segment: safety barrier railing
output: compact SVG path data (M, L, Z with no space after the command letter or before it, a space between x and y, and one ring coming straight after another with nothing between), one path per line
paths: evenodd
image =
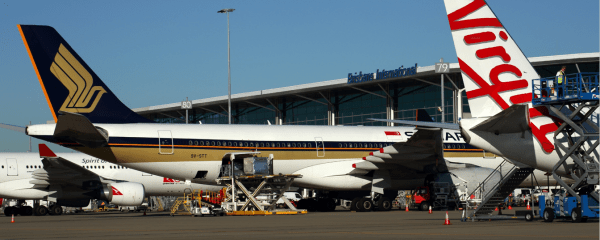
M536 79L532 80L532 101L534 105L536 105L558 101L568 101L591 100L598 100L599 90L598 88L599 84L599 73L595 72L587 72L583 73L568 74L563 76L559 76ZM562 78L562 82L559 85L560 78Z
M509 177L507 175L517 167L511 164L505 160L500 163L488 177L484 180L468 195L468 200L464 201L467 209L472 209L483 202L487 198L494 194L495 192L494 190L499 187L500 184L505 177ZM508 171L502 171L506 164L512 165ZM492 177L498 176L497 174L501 175L499 179L495 179ZM497 182L491 181L492 179L497 180Z

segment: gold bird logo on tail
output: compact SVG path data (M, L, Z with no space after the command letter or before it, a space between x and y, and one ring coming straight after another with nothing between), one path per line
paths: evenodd
M93 86L93 77L67 49L61 44L52 64L50 70L53 74L68 90L69 94L62 105L60 111L79 113L88 113L93 112L102 96L107 91L101 86ZM90 102L95 94L95 97L91 103Z

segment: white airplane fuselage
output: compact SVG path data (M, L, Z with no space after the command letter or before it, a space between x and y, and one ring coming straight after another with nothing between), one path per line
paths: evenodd
M109 142L107 146L99 148L88 148L75 143L57 142L62 145L108 161L150 173L175 179L205 184L214 184L219 175L224 156L228 153L253 151L260 152L259 157L267 157L272 154L274 158L273 169L274 174L300 174L304 177L295 180L294 186L338 191L351 190L371 190L372 177L351 174L354 164L364 161L362 158L379 149L397 142L404 142L417 131L414 127L323 126L240 125L232 125L150 124L93 124L97 127L103 129L109 134ZM444 159L454 163L466 163L493 169L503 160L466 144L458 130L444 130ZM424 185L424 176L407 169L405 173L392 177L392 189L411 189ZM30 125L27 129L28 135L54 142L52 135L56 124ZM204 171L204 178L197 178L198 171ZM543 172L536 172L537 177L543 177ZM410 160L411 155L405 157Z
M185 182L153 175L107 162L103 160L81 153L59 153L60 156L92 172L105 179L117 181L135 182L144 185L146 196L178 196L183 195L186 190L202 190L217 191L221 189L221 186L199 184L195 183L185 183ZM38 153L0 153L0 198L29 199L43 199L48 195L48 191L31 188L35 184L30 183L34 171L44 167Z

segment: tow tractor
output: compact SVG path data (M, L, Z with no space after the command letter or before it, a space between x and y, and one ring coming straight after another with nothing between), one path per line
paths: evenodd
M431 192L430 187L426 186L418 187L415 191L413 195L414 204L419 207L419 210L424 211L428 211L429 207L436 208L448 208L449 203L455 202L453 203L458 206L458 198L456 198L455 189L451 189L451 185L446 182L433 182L431 185L435 191Z

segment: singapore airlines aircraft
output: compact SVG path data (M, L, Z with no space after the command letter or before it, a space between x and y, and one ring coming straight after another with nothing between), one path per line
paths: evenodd
M388 210L391 206L390 196L397 195L390 190L384 197L384 190L413 189L435 180L457 183L466 183L461 190L474 189L500 163L500 159L487 159L484 152L465 143L459 130L443 130L439 128L318 126L215 125L159 124L142 117L127 108L100 79L54 28L48 26L18 25L24 42L56 123L28 126L25 132L30 136L62 145L107 161L165 177L205 184L213 184L220 175L222 167L231 161L236 162L252 154L274 157L273 169L275 174L300 174L304 176L294 182L295 186L325 190L337 194L337 198L350 199L365 206L375 206L382 210ZM326 200L320 201L331 209L333 199L324 196ZM372 197L356 197L372 194ZM543 173L539 172L538 176L543 179Z
M44 215L48 213L59 216L62 212L61 206L78 207L86 207L92 199L106 200L120 206L139 206L146 196L180 196L186 192L196 190L218 191L221 187L217 186L188 183L149 174L110 163L91 156L79 153L60 153L56 155L45 144L40 144L39 153L0 153L0 198L28 200L44 200L52 202L48 209L44 206L24 206L8 207L3 210L6 216L13 214L30 215Z

